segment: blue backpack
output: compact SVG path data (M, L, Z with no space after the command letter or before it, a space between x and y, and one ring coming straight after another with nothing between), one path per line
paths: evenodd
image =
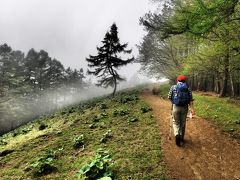
M186 84L187 83L179 83L175 86L175 90L176 90L173 95L172 100L173 104L177 105L178 106L187 106L190 102L190 97L188 88Z

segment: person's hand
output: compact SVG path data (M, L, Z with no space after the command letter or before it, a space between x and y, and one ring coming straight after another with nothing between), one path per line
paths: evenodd
M196 110L192 109L191 110L192 115L195 115L195 111Z

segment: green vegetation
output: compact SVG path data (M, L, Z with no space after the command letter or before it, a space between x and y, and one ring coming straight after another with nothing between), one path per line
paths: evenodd
M171 86L169 84L165 84L160 86L161 91L160 96L164 98L167 98L168 94L169 91Z
M42 156L41 156L36 160L30 164L31 165L24 170L27 171L31 170L33 175L35 176L39 176L51 173L52 172L57 169L56 168L53 164L56 159L56 152L52 150L46 150Z
M77 149L78 148L82 146L84 146L84 135L82 134L79 136L75 137L73 143L74 141L73 146L73 147Z
M222 127L222 129L229 132L235 137L240 138L240 110L239 105L229 102L229 98L219 98L215 96L203 96L198 93L194 93L194 95L195 103L194 101L196 111L198 116L200 116L206 119L210 119L212 120Z
M0 152L6 150L14 150L7 155L0 157L1 167L0 175L1 179L31 179L37 177L44 179L78 179L91 178L89 174L99 178L105 176L105 180L111 178L118 179L160 179L165 177L165 167L162 159L161 144L158 127L151 111L143 113L142 108L150 109L144 102L138 99L138 92L133 90L131 91L117 93L115 97L105 97L97 98L72 106L63 109L53 114L41 118L0 137ZM95 153L99 149L104 149L103 152L107 151L109 153ZM47 127L42 130L38 130L41 123ZM114 112L124 113L124 115L114 115ZM23 129L30 131L22 133ZM19 134L13 136L14 131ZM75 144L80 148L74 148ZM84 149L80 147L84 145ZM111 158L107 155L111 154ZM97 174L92 173L93 171Z
M209 1L203 0L165 0L164 2L159 0L154 0L162 9L158 11L149 12L140 18L140 22L145 28L147 32L142 42L139 46L139 55L138 60L142 65L142 69L151 75L157 77L165 76L173 82L179 74L183 74L188 75L191 88L195 90L216 92L222 97L228 96L235 97L240 97L240 48L239 36L240 32L240 23L239 18L240 8L240 4L239 0L213 0Z
M112 160L111 156L107 153L109 152L102 150L104 149L99 149L96 154L93 160L88 164L82 167L78 173L77 174L78 177L82 177L84 176L88 179L96 179L105 178L107 177L111 179L113 176L112 170L110 168L110 164Z

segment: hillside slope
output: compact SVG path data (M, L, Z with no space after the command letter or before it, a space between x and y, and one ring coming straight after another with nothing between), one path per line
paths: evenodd
M143 101L138 99L138 91L129 91L120 93L114 98L98 98L78 104L78 105L66 108L51 115L35 121L13 131L1 137L0 138L1 147L0 148L0 179L33 179L37 178L44 179L84 179L84 175L78 177L77 174L81 168L93 161L100 147L103 153L100 165L107 172L112 172L108 175L115 179L136 179L140 177L144 179L164 179L165 175L165 170L161 151L159 129L153 116L151 110ZM111 163L107 159L112 159Z

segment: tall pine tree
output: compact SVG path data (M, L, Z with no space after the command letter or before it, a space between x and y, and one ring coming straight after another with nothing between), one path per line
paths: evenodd
M106 88L109 86L114 87L113 93L113 97L116 91L118 82L121 81L126 80L120 76L117 71L118 68L134 61L134 57L126 59L121 59L120 54L121 53L131 54L132 50L126 50L128 44L127 43L123 44L121 44L119 39L118 36L118 29L115 23L111 26L110 32L107 32L102 42L104 46L98 47L97 46L98 53L99 54L95 56L89 55L89 58L85 58L88 62L88 67L92 68L94 70L88 70L88 74L90 74L94 75L98 78L100 78L98 81L97 86L104 86L102 87Z

